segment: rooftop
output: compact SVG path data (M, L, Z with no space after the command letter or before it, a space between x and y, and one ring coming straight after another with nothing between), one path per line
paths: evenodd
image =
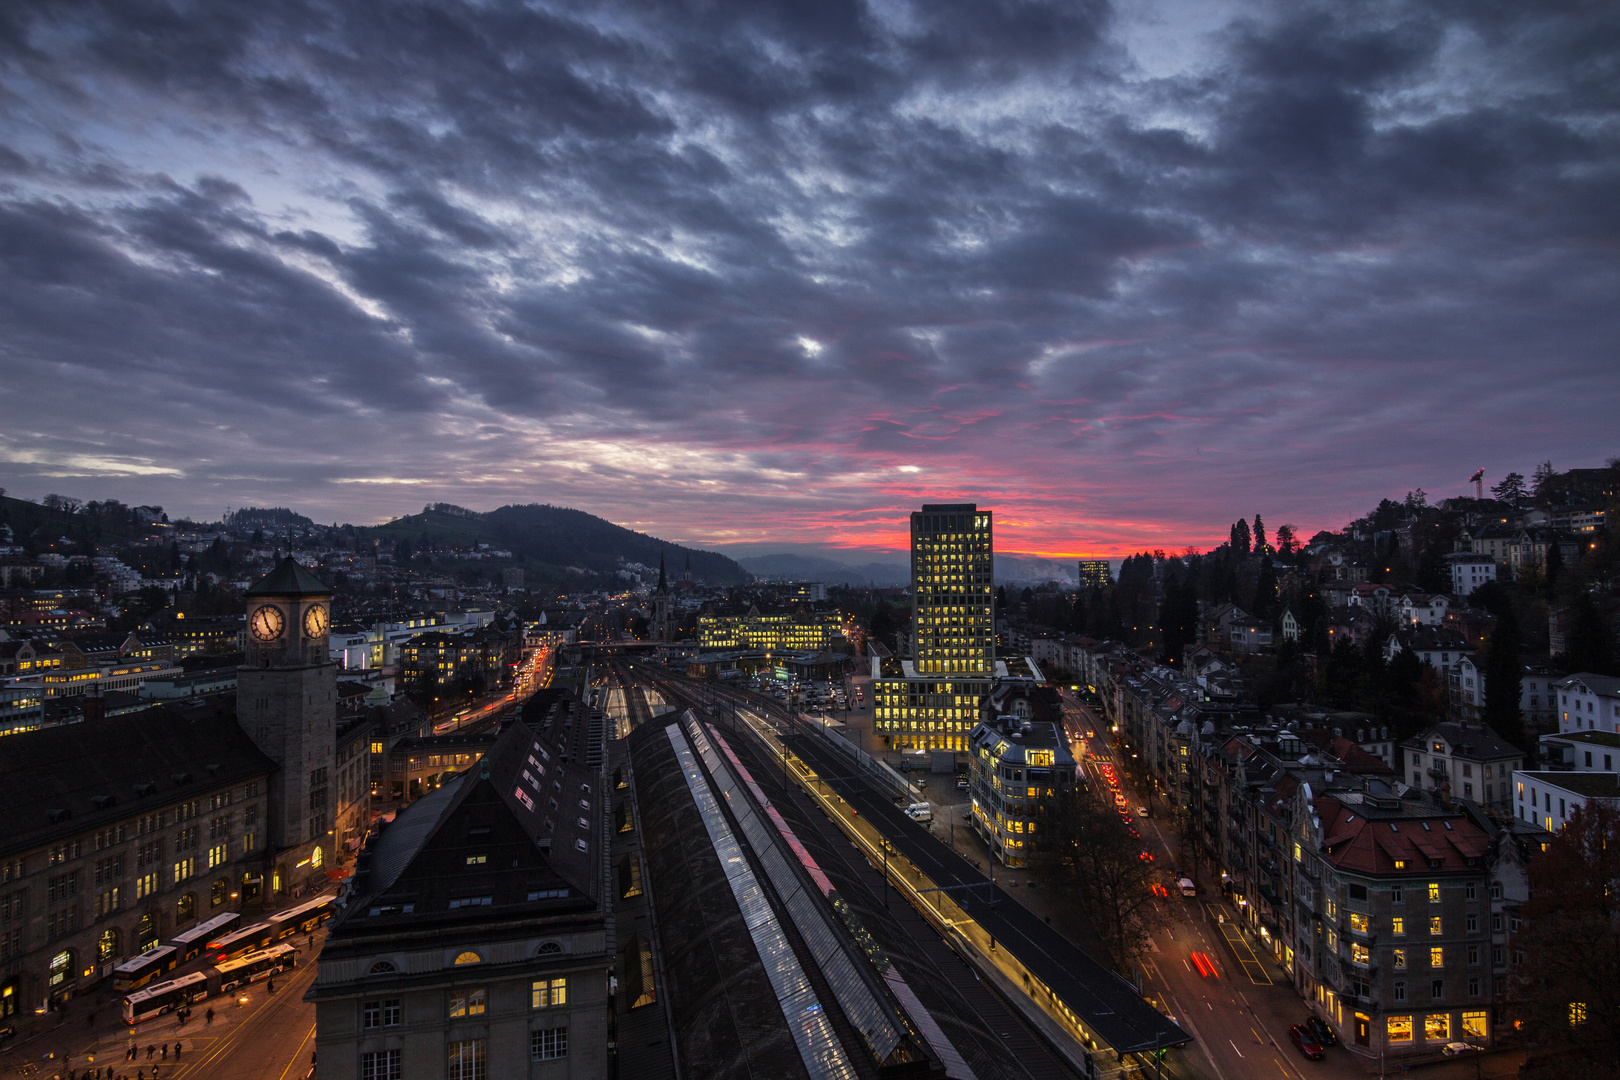
M1533 781L1548 787L1561 789L1586 798L1607 798L1620 799L1620 774L1600 772L1556 771L1517 771L1514 775L1515 781Z

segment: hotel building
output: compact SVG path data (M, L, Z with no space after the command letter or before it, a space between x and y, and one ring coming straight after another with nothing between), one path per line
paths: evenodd
M911 659L873 658L875 728L893 747L968 750L968 739L998 673L1006 674L995 658L993 597L994 593L992 514L969 504L929 504L911 515L912 582L914 655Z

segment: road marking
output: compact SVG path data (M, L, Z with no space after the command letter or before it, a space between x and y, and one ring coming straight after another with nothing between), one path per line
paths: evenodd
M312 1023L309 1031L295 1050L291 1059L278 1080L284 1080L302 1056L303 1047L314 1037L316 1030L316 1025Z
M1236 926L1229 922L1225 922L1218 924L1223 935L1246 974L1255 985L1273 985L1272 981L1255 953Z
M1240 1051L1236 1046L1235 1042L1229 1038L1229 1045L1231 1045L1235 1052L1237 1052L1240 1058L1246 1057Z

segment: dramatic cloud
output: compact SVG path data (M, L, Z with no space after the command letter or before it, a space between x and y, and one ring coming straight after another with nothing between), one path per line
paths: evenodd
M442 498L485 509L509 501L561 502L679 540L881 546L900 541L905 512L926 499L974 499L999 510L1004 548L1093 554L1212 541L1240 514L1328 527L1410 487L1455 494L1469 472L1597 463L1612 454L1620 386L1620 12L1611 5L1365 4L993 2L387 3L13 0L0 15L0 463L13 493L119 497L212 517L229 504L293 504L324 520L374 521Z

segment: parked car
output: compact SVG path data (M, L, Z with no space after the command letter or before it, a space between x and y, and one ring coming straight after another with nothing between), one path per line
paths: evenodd
M1303 1055L1312 1060L1322 1060L1325 1056L1323 1048L1309 1029L1303 1025L1296 1024L1289 1028L1289 1039Z
M1479 1050L1480 1048L1471 1044L1459 1042L1451 1042L1442 1048L1442 1053L1447 1056L1456 1056L1470 1052Z
M1327 1022L1321 1017L1312 1014L1304 1023L1322 1046L1326 1047L1336 1045L1338 1041L1337 1037Z

